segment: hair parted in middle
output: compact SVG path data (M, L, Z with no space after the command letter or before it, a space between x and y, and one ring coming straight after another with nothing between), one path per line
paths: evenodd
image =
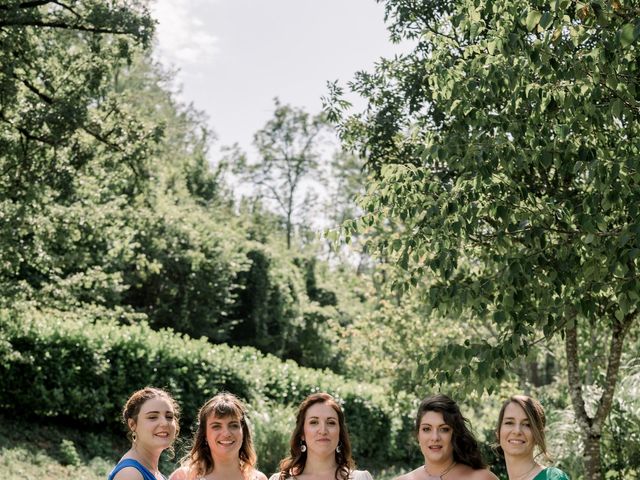
M187 466L196 477L203 476L211 472L214 468L214 460L206 440L207 423L211 416L222 419L231 417L240 421L243 434L243 440L239 452L240 468L244 475L256 467L257 458L253 444L246 407L240 399L230 392L220 392L206 402L199 410L197 429L194 435L191 449L181 460L182 465Z
M310 407L319 403L325 403L335 410L338 418L339 432L339 441L340 451L335 451L335 458L337 465L335 476L336 480L348 480L350 472L355 469L355 463L352 457L352 450L350 442L344 414L342 408L332 395L322 392L308 395L299 405L296 417L296 424L290 440L290 455L280 462L280 480L284 480L291 476L300 475L304 470L307 458L307 452L301 449L304 432L304 426L307 412Z
M506 408L509 404L514 403L520 406L524 411L529 422L535 446L540 450L539 454L541 454L548 463L552 460L547 449L545 435L546 418L544 410L541 403L535 398L525 395L513 395L504 402L499 413L498 421L495 432L497 440L497 444L495 445L495 449L500 456L504 456L504 452L500 446L500 431L504 418Z
M419 430L422 418L427 412L432 411L438 412L442 414L444 422L452 428L452 434L453 458L455 462L467 465L474 469L481 469L486 468L486 464L482 457L478 443L468 425L468 421L462 414L456 402L449 397L443 394L437 394L423 399L418 409L415 421L415 427L416 435Z

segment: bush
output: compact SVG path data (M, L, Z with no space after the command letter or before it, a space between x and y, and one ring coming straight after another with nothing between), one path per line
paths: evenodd
M167 388L181 405L183 432L189 432L201 404L220 390L231 391L249 403L258 405L256 427L260 441L273 446L263 452L265 466L272 467L281 451L279 446L290 433L278 430L285 422L286 408L293 408L310 393L323 390L331 393L343 404L357 460L366 463L366 459L402 461L397 456L408 449L398 445L398 432L407 427L393 417L407 406L388 403L382 387L354 382L329 372L300 367L291 361L283 362L270 355L265 355L250 347L242 348L210 344L203 339L195 340L179 336L169 330L155 331L144 324L123 327L110 323L90 323L79 313L24 309L19 311L0 310L0 407L9 412L29 412L33 415L74 419L90 424L114 427L119 423L121 407L133 390L149 385ZM278 418L274 425L259 423L264 418Z

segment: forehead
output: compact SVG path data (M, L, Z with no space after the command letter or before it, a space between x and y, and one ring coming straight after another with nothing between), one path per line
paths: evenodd
M518 404L514 402L510 402L506 407L504 413L504 417L507 418L526 419L528 418L524 409Z
M227 423L236 421L240 421L240 418L232 413L225 415L217 415L214 411L207 416L207 423Z
M168 399L164 397L155 397L148 400L143 403L140 409L140 413L143 414L147 412L155 411L162 412L173 412L174 410L172 403Z
M325 418L333 418L337 419L338 415L336 411L329 404L325 403L316 403L307 409L305 416L305 420L312 417Z
M437 411L427 411L422 417L419 424L440 425L446 424L442 413Z

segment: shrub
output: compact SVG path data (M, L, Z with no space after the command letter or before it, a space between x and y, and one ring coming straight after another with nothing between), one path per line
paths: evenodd
M30 412L34 415L75 419L90 424L114 427L118 424L122 405L133 390L149 385L168 388L182 407L182 430L188 435L200 405L220 390L231 391L249 403L257 405L256 431L261 442L271 446L262 453L265 466L272 467L281 453L279 446L290 433L280 431L288 408L294 408L308 394L318 391L328 391L343 403L357 461L374 458L378 462L398 460L404 449L398 445L398 432L406 427L393 416L406 407L389 404L382 387L350 381L330 372L300 367L291 361L284 362L249 347L242 348L211 344L203 339L197 340L177 335L170 330L154 331L144 323L131 326L119 326L113 323L91 323L81 314L73 312L43 311L35 309L0 310L0 407L11 412ZM278 419L274 425L260 423L263 418Z

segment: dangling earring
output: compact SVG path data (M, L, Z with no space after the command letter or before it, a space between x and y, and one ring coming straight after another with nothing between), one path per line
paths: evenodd
M341 446L340 442L337 446L335 451L339 454L341 451Z
M132 431L131 436L133 443L135 444L137 440L137 433L134 431Z
M300 445L300 449L303 453L307 451L307 447L305 441L303 440L301 440Z

